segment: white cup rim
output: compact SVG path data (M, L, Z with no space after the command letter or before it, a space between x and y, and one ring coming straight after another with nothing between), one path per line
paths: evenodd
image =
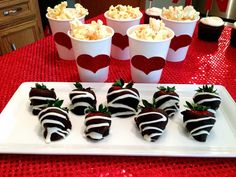
M107 15L108 11L107 10L104 14L105 18L113 21L122 22L129 22L139 20L141 19L143 15L141 11L140 13L140 16L136 17L138 18L132 19L114 19L110 17Z
M180 21L168 19L162 16L162 14L160 15L161 19L163 19L167 21L178 23L184 23L182 24L192 23L197 21L201 18L200 17L199 15L198 18L195 19L190 21Z
M151 43L149 42L154 43L160 43L170 40L174 37L175 34L173 30L167 27L164 28L171 32L172 36L171 34L171 37L168 38L163 40L147 40L135 38L130 35L130 31L131 31L136 28L140 26L147 25L149 24L139 24L141 25L136 25L129 28L128 27L127 34L128 37L133 39L137 41L146 42Z
M85 18L86 14L80 17L75 17L71 19L55 19L48 16L48 13L46 13L46 18L47 18L54 21L62 22L66 22L71 21L75 19L79 19L78 20ZM65 8L68 9L76 9L74 8Z
M78 39L74 37L69 33L71 33L71 29L67 32L68 36L72 39L78 41L86 43L93 43L102 41L106 40L110 38L112 38L113 34L114 36L114 32L113 28L110 27L106 25L102 25L111 30L112 34L111 35L101 39L95 40L84 40ZM85 25L91 25L89 24L82 24Z

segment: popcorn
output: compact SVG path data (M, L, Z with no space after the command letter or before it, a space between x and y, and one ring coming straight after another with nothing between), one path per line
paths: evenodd
M107 28L100 19L96 22L97 21L92 21L91 24L82 24L78 19L77 21L76 19L71 22L70 21L71 31L71 36L72 36L77 39L82 40L97 40L105 38L112 35L112 32L108 30L107 29Z
M171 32L166 28L164 23L160 20L157 20L153 18L150 18L149 20L149 24L141 25L136 28L131 35L131 36L135 38L144 40L155 41L164 40L171 37Z
M130 19L135 19L141 16L142 14L139 9L139 7L137 7L133 8L132 6L128 5L129 6L121 5L120 4L114 7L112 4L107 12L107 16L113 19L123 20Z
M199 18L199 12L196 11L193 7L194 6L187 6L183 8L183 6L177 6L173 7L171 6L167 9L164 7L162 10L162 16L166 18L171 20L182 21L191 21L195 20Z
M60 4L56 5L53 9L49 7L48 6L47 11L48 17L50 17L54 19L65 20L70 20L74 18L79 18L83 16L88 15L88 10L86 9L81 5L77 3L76 5L75 3L75 8L66 8L67 6L67 2L65 1Z

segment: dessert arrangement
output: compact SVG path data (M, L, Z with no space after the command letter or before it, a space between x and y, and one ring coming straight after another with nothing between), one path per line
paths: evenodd
M158 87L159 91L155 92L153 96L153 100L155 101L156 107L165 111L168 116L169 117L173 117L175 114L179 109L179 96L175 91L175 87L171 87L167 86L168 87L160 86L162 87Z
M30 104L32 107L32 111L33 115L38 115L39 112L47 106L47 101L55 101L56 99L56 94L53 88L52 89L48 89L44 84L40 84L36 83L35 86L36 87L31 88L30 92L29 93Z
M208 111L208 108L205 106L200 105L196 104L192 104L188 102L186 102L187 106L186 106L188 109L180 113L184 114L183 115L183 121L186 128L194 139L201 142L205 142L207 137L208 136L216 121L216 119L213 113Z
M125 118L130 117L135 115L137 111L140 99L139 93L137 89L133 88L133 82L131 82L125 85L123 79L119 79L121 80L117 80L108 91L107 96L107 102L109 111L111 112L112 116L121 118Z
M143 137L144 140L151 142L157 141L165 131L168 122L176 119L176 113L179 111L180 107L179 103L181 98L175 88L175 86L171 87L160 86L153 94L147 95L152 102L142 99L142 104L139 105L141 95L132 82L125 84L123 79L119 79L109 87L106 95L102 95L106 102L99 104L98 108L96 107L97 101L95 93L90 87L84 89L81 83L74 83L75 89L68 93L72 105L70 110L67 108L61 108L63 101L58 99L51 100L50 98L43 100L46 102L44 107L42 107L38 114L39 121L44 129L43 134L46 143L48 143L66 138L70 133L72 128L72 124L69 117L70 112L74 113L76 118L84 120L84 134L88 139L98 141L109 135L110 129L111 129L112 119L122 120L124 118L129 119L131 118ZM196 140L200 142L205 142L216 121L216 112L220 105L221 99L213 85L202 85L192 97L192 103L186 101L186 110L181 110L183 126L187 129L190 135ZM45 88L47 87L43 84L42 84ZM32 91L31 87L30 94ZM37 83L36 85L41 85Z
M208 107L208 111L209 111L215 114L216 110L219 108L221 101L221 99L218 93L217 94L217 90L214 90L214 85L209 86L207 85L203 85L202 87L197 90L196 89L197 93L194 95L193 99L194 103L204 106Z
M50 101L48 102L48 106L41 110L38 116L41 124L44 129L43 135L46 143L50 143L50 142L59 140L63 139L67 136L68 136L71 130L72 126L70 120L68 116L68 109L66 108L61 108L62 103L63 105L63 100L56 99L55 101Z
M155 142L163 133L165 129L168 122L168 117L165 111L157 108L157 104L154 99L152 104L147 101L142 99L143 105L141 108L141 112L135 117L135 120L136 124L140 131L143 137L146 141Z
M97 104L96 96L94 92L91 88L83 88L82 84L81 84L78 82L77 82L73 85L77 88L73 90L72 90L70 94L69 95L70 101L71 99L72 106L71 110L74 114L79 115L85 115L88 108L96 108L96 102Z
M109 135L109 132L111 124L111 115L107 107L100 104L98 110L95 109L97 108L89 108L88 113L85 117L85 127L86 125L85 132L87 138L94 140L100 140Z

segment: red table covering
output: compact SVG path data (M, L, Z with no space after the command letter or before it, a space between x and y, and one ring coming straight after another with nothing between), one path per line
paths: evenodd
M96 176L105 177L109 176L120 177L149 176L159 176L168 177L176 176L185 177L189 176L204 177L214 176L227 177L232 177L236 176L236 158L186 158L164 157L139 157L117 156L61 156L39 155L14 155L0 154L0 176ZM78 81L79 76L76 68L75 61L64 61L59 58L51 35L28 46L0 57L0 72L1 76L0 85L0 112L10 99L13 94L22 82L31 81L43 82L50 81L56 81L73 82ZM236 101L236 48L229 47L230 34L231 28L226 26L217 44L216 43L208 42L197 40L197 28L194 34L193 41L186 58L183 62L175 63L167 62L161 78L160 83L176 83L219 84L224 85L234 99ZM129 61L120 61L112 59L108 82L112 82L121 77L127 82L131 80L129 65ZM96 18L104 19L103 15Z

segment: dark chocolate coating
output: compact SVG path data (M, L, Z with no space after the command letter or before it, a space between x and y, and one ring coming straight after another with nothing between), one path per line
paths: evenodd
M234 28L232 28L231 31L231 35L230 44L231 46L236 47L236 29Z
M54 89L49 90L49 89L32 88L31 89L29 93L30 103L30 105L33 107L32 110L33 115L38 115L39 112L44 108L45 108L45 105L48 104L48 100L54 101L56 98L56 94L54 90ZM34 97L43 97L41 98L32 98Z
M77 115L82 115L86 114L86 109L87 111L88 107L92 107L95 108L97 103L96 96L94 92L95 91L89 90L89 91L85 89L82 90L78 89L74 89L69 95L71 101L73 106L74 106L73 109L71 109L72 112ZM75 106L76 103L87 104L84 106L85 105L81 105ZM82 93L73 93L73 91L78 91ZM92 98L90 97L92 94Z
M194 103L209 107L210 109L217 110L219 108L221 101L221 97L220 99L219 95L213 93L203 92L198 92L200 93L196 93L193 98Z
M192 113L194 112L190 110L186 110L180 113L183 114L183 121L185 124L186 128L190 133L194 139L201 142L205 142L209 133L213 127L216 121L214 114L210 112L206 111L203 111L206 113L202 114ZM191 122L188 122L189 121Z
M224 28L224 25L220 26L213 26L207 25L201 22L199 22L198 27L198 38L202 40L209 41L218 41L219 38Z
M123 89L117 90L109 89L107 96L107 100L109 112L111 112L112 116L121 118L125 118L130 117L136 115L137 110L138 106L140 100L139 93L136 89L132 88L133 89L127 89L121 88Z
M144 108L137 116L135 119L135 121L137 126L140 130L142 135L145 139L149 141L154 142L160 137L165 129L168 122L167 114L162 110L161 109L151 108Z
M39 113L39 119L44 129L44 137L46 140L46 142L55 141L59 140L64 138L69 134L72 127L71 123L68 116L68 112L67 111L60 108L54 107L49 107L47 108L46 108Z
M86 127L85 134L89 139L96 140L100 140L109 135L109 132L111 124L111 116L109 114L101 113L89 113L85 118L85 125ZM99 134L101 136L97 137L96 137L90 134L91 133ZM94 126L92 127L88 128L90 127L88 126Z

